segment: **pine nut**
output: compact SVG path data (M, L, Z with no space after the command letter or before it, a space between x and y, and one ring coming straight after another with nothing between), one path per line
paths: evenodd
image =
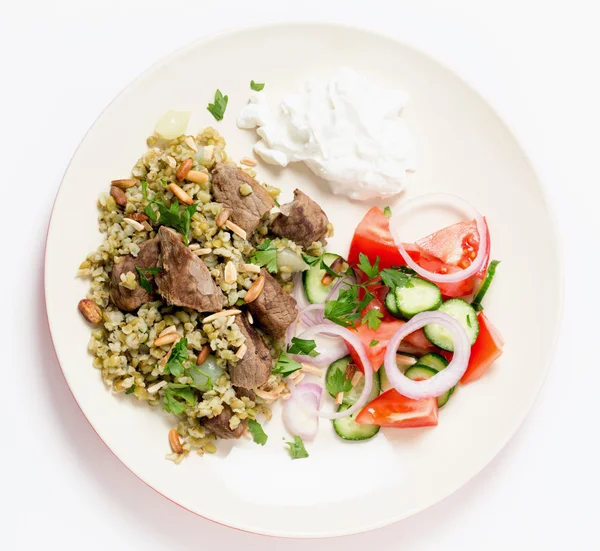
M189 245L188 248L192 251L200 249L200 245L197 243L193 243Z
M192 251L193 253L194 254L198 256L202 256L210 254L212 251L212 249L208 248L200 248Z
M343 258L339 257L333 261L330 267L335 273L339 273L344 262ZM321 283L324 285L329 285L334 281L334 276L326 272L322 279Z
M257 162L247 157L245 157L241 159L240 163L250 167L254 167L257 166Z
M228 229L240 237L245 240L247 239L247 235L245 230L244 230L239 226L229 220L227 220L225 224Z
M204 363L207 359L209 355L211 350L210 346L207 344L202 347L202 348L199 354L198 355L196 365L200 365Z
M250 311L247 311L246 314L248 322L252 325L253 323L253 317Z
M95 325L96 325L102 322L103 316L101 308L97 304L91 300L86 298L79 301L78 306L80 311L87 321Z
M111 186L110 194L114 199L117 204L121 207L125 207L127 204L127 198L125 192L120 188L115 186Z
M131 178L132 179L120 179L111 181L112 185L122 189L127 189L136 185L139 182L135 179Z
M335 403L339 405L343 402L344 394L344 392L339 392L336 397Z
M193 159L188 158L180 165L176 172L176 180L181 181L185 179L190 171L193 164Z
M148 221L149 217L145 214L143 213L139 213L135 212L137 213L128 214L127 217L133 220L140 222Z
M187 175L185 179L194 183L203 184L207 182L209 178L207 173L199 171L194 170L190 170Z
M398 365L407 366L411 366L416 364L417 363L417 359L413 358L413 357L401 354L397 354L396 357L396 364Z
M222 317L234 316L241 313L241 311L237 309L232 309L228 310L224 310L220 312L215 313L208 316L201 322L203 323L209 323L213 321Z
M252 264L243 264L242 267L243 271L245 271L251 273L260 273L261 270L260 266L259 266Z
M264 287L265 283L265 277L261 275L255 280L250 288L247 292L244 299L246 303L250 303L257 299Z
M181 338L177 332L170 332L165 335L157 337L154 341L153 346L156 347L161 347L165 345L173 343L179 340Z
M170 333L175 332L176 332L176 327L173 325L166 327L158 336L159 338Z
M217 216L216 220L216 224L219 228L220 227L224 225L228 219L231 213L229 209L225 209Z
M185 204L189 205L193 204L193 200L181 187L174 183L170 183L168 187L173 194L177 197L179 201Z
M242 344L238 350L237 349L236 355L240 360L244 357L247 351L247 347L246 344Z
M229 261L226 265L225 267L224 274L225 282L230 284L234 283L237 279L237 271L233 262Z
M356 387L362 378L362 373L359 371L357 371L354 375L351 380L351 383L352 387Z
M130 218L124 218L123 221L124 222L134 228L134 229L138 231L142 231L146 228L141 223Z
M174 453L179 454L183 454L183 447L182 447L179 435L176 429L171 429L168 436L170 445Z
M323 376L323 371L319 368L315 366L306 363L302 363L302 368L301 368L303 372L310 373L318 376L321 377Z

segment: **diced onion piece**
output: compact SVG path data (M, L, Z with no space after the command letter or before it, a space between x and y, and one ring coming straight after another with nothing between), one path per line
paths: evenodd
M217 382L217 381L225 371L217 365L217 361L215 356L209 355L205 361L199 366L194 366L190 369L190 373L197 389L202 391L206 391L210 390L211 386L208 382L208 378L214 386Z
M155 128L155 133L161 137L168 140L173 139L185 134L188 124L190 118L191 112L187 111L180 111L168 110L157 122Z
M416 400L440 396L455 386L464 374L468 365L471 349L469 338L460 323L454 318L443 312L434 311L419 313L397 330L389 342L384 361L384 365L387 377L391 385L402 395ZM397 367L396 354L399 345L405 337L428 324L439 324L446 328L452 335L454 347L453 357L448 366L429 379L422 381L409 380Z
M277 252L277 262L280 267L286 267L290 269L294 272L300 272L308 269L308 265L304 261L299 254L295 252L288 248L285 248Z
M462 281L478 273L484 264L487 253L487 231L484 218L472 205L465 200L452 194L437 193L419 196L404 202L399 206L394 208L389 225L391 234L398 249L406 264L422 277L430 281L438 283L454 283ZM475 220L480 241L477 255L469 267L463 270L447 274L438 274L427 270L418 265L410 256L405 248L399 227L406 216L408 210L420 205L431 203L448 203L469 213L469 218Z
M307 440L314 438L317 432L319 424L319 418L313 413L318 409L322 395L322 388L314 383L303 383L294 387L292 397L286 401L283 407L283 421L287 429L293 434Z

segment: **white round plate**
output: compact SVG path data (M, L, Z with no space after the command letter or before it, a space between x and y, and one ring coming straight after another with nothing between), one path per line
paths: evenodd
M246 29L194 43L152 67L118 96L93 125L72 159L58 193L48 235L45 284L49 322L60 364L77 402L100 437L127 467L155 490L189 510L214 521L251 532L288 537L322 537L355 533L390 524L432 505L462 486L494 457L514 433L534 401L550 363L562 301L562 279L554 228L539 180L511 132L486 102L455 74L423 54L397 41L368 32L327 24L288 24ZM486 303L486 312L506 338L505 354L481 380L460 388L440 414L439 426L428 429L386 429L370 442L350 443L339 440L325 420L315 441L306 445L311 458L291 461L282 438L288 439L275 408L273 420L265 426L270 439L264 448L246 440L222 445L216 456L191 456L178 466L164 459L168 450L167 433L174 419L127 396L114 396L106 389L87 349L90 329L77 310L77 303L86 293L88 282L74 277L80 263L102 240L97 228L96 198L112 179L127 177L160 115L170 109L193 110L189 133L211 124L225 136L230 154L237 159L251 154L255 133L236 129L236 115L249 97L249 81L266 82L265 90L274 101L309 77L327 76L339 66L350 66L380 84L405 90L411 98L404 114L418 146L419 168L412 178L408 196L443 190L469 199L489 220L493 257L503 260ZM322 204L337 229L329 250L346 253L353 230L370 205L332 196L309 171L298 166L280 170L261 164L257 167L260 179L281 187L286 201L297 185ZM230 97L224 122L216 123L206 108L217 87Z

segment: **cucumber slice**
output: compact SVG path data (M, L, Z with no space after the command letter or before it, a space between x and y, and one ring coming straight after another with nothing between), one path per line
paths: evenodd
M320 262L303 272L303 282L306 295L309 302L315 304L319 304L324 302L335 283L335 278L330 285L323 285L322 280L326 272L325 270L320 268ZM332 253L327 253L323 255L323 259L326 265L329 266L340 256Z
M417 363L420 365L427 366L439 371L443 369L448 366L448 361L442 356L436 353L429 353L419 358Z
M479 325L476 312L470 304L461 299L450 299L442 304L439 310L448 314L456 319L464 328L469 338L471 346L474 344L479 333ZM454 351L454 344L451 335L447 329L437 324L429 324L424 327L424 333L428 340L440 348L450 352Z
M390 382L389 382L385 368L383 365L378 372L380 377L381 392L384 392L393 388ZM397 358L402 356L416 360L413 365L420 361L418 357L414 355L410 354L403 353L403 354L398 353ZM410 366L405 365L398 362L399 369L403 372Z
M329 367L326 374L325 381L327 390L334 399L337 395L331 391L333 379L336 371L341 370L345 374L348 366L352 360L351 356L347 356L332 363ZM364 387L365 378L363 377L356 386L352 388L349 392L345 393L342 404L350 406L356 402L360 396ZM368 399L372 400L379 395L381 389L379 372L374 372L373 377L373 387Z
M421 365L417 364L406 371L405 376L412 380L427 380L439 372L435 369L426 365ZM451 395L453 394L455 387L454 387L449 390L437 398L439 408L443 407L448 401Z
M356 441L367 440L375 436L379 431L380 427L373 425L359 424L354 421L356 413L347 417L339 419L335 419L332 421L335 432L342 438L346 440ZM343 411L349 408L350 404L341 404L337 411Z
M398 318L402 318L402 315L401 315L397 305L396 298L394 290L390 290L387 294L385 298L385 304L386 308L390 314L394 317Z
M417 277L410 278L410 286L398 287L395 290L396 302L398 310L404 318L409 319L420 312L434 310L438 309L442 303L442 297L440 289L433 283Z

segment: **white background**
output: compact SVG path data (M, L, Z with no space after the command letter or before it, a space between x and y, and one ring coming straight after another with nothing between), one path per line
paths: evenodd
M211 548L278 549L321 551L338 544L348 550L374 548L418 551L532 548L583 550L597 548L600 431L597 412L600 383L597 282L600 226L599 205L600 95L598 14L596 1L472 0L449 1L280 1L123 0L83 1L0 2L0 132L3 250L0 274L2 286L4 352L0 365L4 375L1 408L0 500L3 549L178 550ZM290 19L346 22L375 29L410 42L450 65L483 93L512 126L539 171L554 205L563 243L567 280L563 328L554 365L534 408L513 440L481 474L445 501L401 523L370 533L329 541L285 541L241 533L198 518L159 496L130 473L105 447L82 416L61 376L46 327L42 282L43 246L52 203L65 167L83 135L109 101L138 74L171 51L206 34L247 24ZM536 324L536 312L515 312L516 324ZM524 234L522 247L535 247Z

